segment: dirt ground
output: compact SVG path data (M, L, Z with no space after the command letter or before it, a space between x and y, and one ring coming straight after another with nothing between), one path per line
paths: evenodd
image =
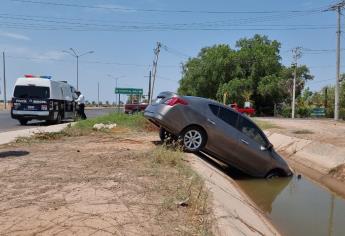
M86 136L21 144L11 144L0 147L0 235L153 235L194 235L209 234L201 228L206 218L194 210L187 207L179 207L171 198L179 189L183 189L180 185L185 184L184 177L173 168L165 167L154 167L147 154L156 147L153 141L157 139L154 135L134 134L114 137L106 134L98 134Z
M340 121L336 122L330 119L326 119L322 120L318 119L296 119L294 120L290 119L268 118L258 118L258 120L268 121L268 122L277 126L278 127L270 129L270 130L279 132L280 133L300 138L313 140L325 143L332 144L336 146L343 147L345 146L345 122Z

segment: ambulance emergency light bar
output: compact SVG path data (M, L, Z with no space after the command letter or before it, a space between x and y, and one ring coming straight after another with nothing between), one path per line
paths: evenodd
M50 79L53 77L51 76L38 76L27 74L26 73L25 78L37 78Z

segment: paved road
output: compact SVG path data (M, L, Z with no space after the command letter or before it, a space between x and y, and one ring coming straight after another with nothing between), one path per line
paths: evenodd
M18 121L11 118L10 113L9 111L0 111L0 132L10 131L15 130L19 130L31 128L38 126L46 126L48 125L44 122L34 121L29 122L27 126L21 126ZM93 109L89 110L85 110L85 112L88 118L91 118L106 114L115 111L112 109Z

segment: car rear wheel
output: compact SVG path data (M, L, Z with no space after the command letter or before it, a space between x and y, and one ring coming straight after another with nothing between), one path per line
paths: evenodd
M55 122L57 123L55 124L61 124L62 120L62 116L60 112L58 114Z
M176 136L169 132L163 128L160 128L159 133L160 140L164 143L172 143L173 141L177 141L177 140Z
M20 119L19 122L21 125L27 125L28 121L29 120L24 119Z
M189 127L183 132L182 136L182 140L185 151L190 152L197 152L201 150L205 145L206 141L206 135L204 131L201 128L197 127Z

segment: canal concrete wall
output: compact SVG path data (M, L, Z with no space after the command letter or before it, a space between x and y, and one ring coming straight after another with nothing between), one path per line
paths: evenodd
M267 137L274 146L275 150L283 154L283 157L294 161L302 165L310 168L319 172L323 174L327 174L333 169L345 163L345 146L344 148L325 143L323 143L316 141L308 140L292 137L277 133L266 132Z
M188 156L187 160L189 161L192 167L205 181L206 186L212 194L211 198L212 202L213 214L215 218L215 222L212 229L215 235L224 236L241 236L245 235L250 236L259 236L266 235L264 236L280 235L280 234L264 215L265 213L258 208L241 190L241 189L232 178L225 174L225 173L201 158L193 154L187 154Z

